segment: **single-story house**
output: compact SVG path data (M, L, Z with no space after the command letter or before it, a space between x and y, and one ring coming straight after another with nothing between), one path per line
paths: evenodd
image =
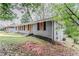
M25 23L18 25L14 25L5 27L5 31L10 32L19 32L27 34L32 34L41 36L49 38L56 41L59 41L63 39L63 32L64 34L63 30L63 26L59 23L56 21L52 20L49 18L48 18L44 20L35 21L27 23Z

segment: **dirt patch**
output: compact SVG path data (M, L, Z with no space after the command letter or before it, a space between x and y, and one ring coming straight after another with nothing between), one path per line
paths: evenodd
M71 48L69 48L61 44L56 42L55 44L52 44L48 42L44 43L43 44L31 41L29 41L23 44L20 44L16 45L10 44L9 46L5 45L5 44L1 46L3 48L0 48L0 56L68 56L79 55L79 53L76 52L79 52Z
M32 42L28 42L26 43L21 47L26 51L28 51L36 55L42 55L44 52L45 46L43 45L41 45L37 43Z
M30 41L28 42L27 42L20 47L24 50L23 51L30 53L32 55L48 55L53 56L51 55L56 56L60 56L58 55L63 56L68 56L77 55L77 52L74 50L70 48L69 48L57 43L58 44L54 44L54 45L49 43L42 45L38 43L34 43Z

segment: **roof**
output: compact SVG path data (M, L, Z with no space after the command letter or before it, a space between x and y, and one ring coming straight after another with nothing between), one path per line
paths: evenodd
M33 21L26 23L20 24L16 26L19 26L31 24L39 23L42 22L53 21L59 24L59 25L63 25L58 22L59 21L52 20L52 16L51 18L46 18L41 20Z
M60 25L63 25L54 20L52 20L52 16L51 18L46 18L41 20L28 22L28 23L19 24L7 26L5 27L12 27L21 26L25 25L38 23L42 22L53 21L57 23Z
M42 20L33 21L26 23L25 23L19 25L24 25L33 24L42 22L51 21L52 21L51 18L47 18Z

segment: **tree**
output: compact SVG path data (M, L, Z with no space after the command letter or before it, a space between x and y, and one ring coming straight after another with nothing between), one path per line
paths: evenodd
M33 19L31 15L31 12L35 12L38 8L40 5L40 3L23 3L20 5L24 8L25 12L25 13L22 17L22 22L28 22L30 18L33 22Z
M64 4L65 6L69 10L69 12L66 11L69 14L71 19L72 19L76 24L79 25L79 23L72 17L72 15L75 16L77 20L79 20L79 17L74 13L74 11L73 11L67 6L67 4ZM71 12L69 13L69 12ZM71 13L71 14L70 14Z
M0 6L0 19L5 20L12 20L15 16L15 14L11 11L12 5L13 4L7 3L1 3Z
M25 13L22 17L21 22L24 23L31 21L28 19L30 19L28 14Z
M78 8L79 4L68 4L64 3L66 4L53 4L52 7L52 12L54 12L54 14L53 18L58 21L62 21L60 22L64 21L63 22L66 27L66 32L65 32L68 36L73 38L75 41L75 36L76 37L79 37L79 29L78 31L79 27L79 19L78 14L79 16L79 10L78 12L79 6ZM79 38L76 38L77 39Z

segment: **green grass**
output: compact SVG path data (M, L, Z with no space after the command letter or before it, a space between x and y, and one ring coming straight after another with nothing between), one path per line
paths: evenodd
M4 55L1 55L3 56L6 55L7 56L8 55L9 56L10 55L10 56L15 56L15 55L18 55L19 56L21 55L21 56L29 56L29 55L32 55L33 56L34 55L35 56L36 54L33 53L27 50L24 50L22 49L22 46L24 46L24 44L25 42L31 41L38 44L37 44L44 45L44 48L46 48L46 52L44 53L44 55L52 55L52 54L56 54L53 51L57 51L57 52L59 51L60 52L61 50L63 50L63 53L65 50L62 49L65 49L65 47L63 47L61 45L59 46L59 45L51 45L51 44L49 44L49 42L43 40L38 38L40 38L32 37L32 36L24 36L25 35L17 34L17 33L6 33L6 32L0 32L0 50L1 51L0 54L3 53ZM51 54L51 53L49 54L48 51L53 52L53 53ZM18 45L20 45L18 46ZM6 54L5 53L6 52ZM22 44L23 44L23 45ZM39 47L39 46L38 46ZM42 48L42 47L41 48ZM62 53L62 52L61 53ZM58 55L58 54L57 55Z
M12 33L0 32L0 44L2 44L2 43L7 45L14 44L20 44L24 43L28 41L34 41L32 42L42 43L40 44L47 42L40 39L30 36L27 36L26 38L26 36L15 33Z
M23 49L21 48L25 43L29 41L33 42L37 44L43 45L47 44L47 41L45 41L41 39L35 37L22 35L20 34L14 33L0 32L0 52L1 50L0 55L2 51L5 56L5 51L7 56L8 55L15 56L16 54L19 55L31 55L33 54L28 52L30 51L21 50Z

